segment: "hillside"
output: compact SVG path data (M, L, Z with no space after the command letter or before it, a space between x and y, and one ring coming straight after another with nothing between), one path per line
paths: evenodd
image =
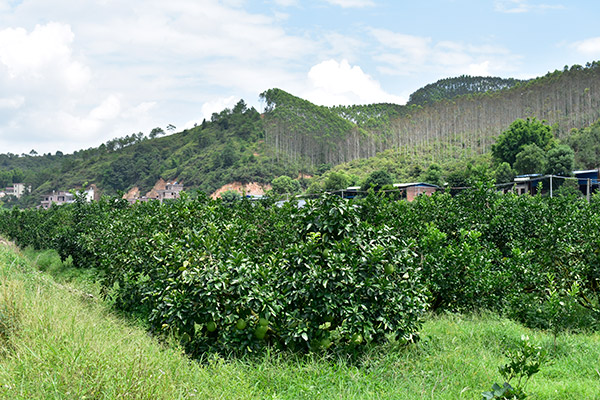
M32 186L33 192L19 201L3 199L4 207L38 205L40 195L56 190L67 190L94 182L104 194L114 194L137 187L142 194L150 190L159 179L181 181L188 191L200 190L209 194L228 184L269 184L276 176L287 175L295 178L303 174L321 174L333 166L340 165L337 170L348 170L349 174L366 160L381 154L366 166L368 171L380 164L402 163L388 169L401 179L415 179L432 163L448 165L454 169L488 153L496 137L517 118L536 117L553 125L555 135L576 150L576 164L585 168L595 167L600 161L600 149L593 143L599 127L590 127L600 116L600 63L592 62L583 67L577 65L525 82L509 79L464 76L439 81L414 92L409 105L381 104L328 107L319 106L279 89L270 89L260 94L265 106L263 115L242 100L234 107L212 115L211 119L191 129L167 135L158 127L148 137L141 132L108 141L97 148L91 148L70 154L0 154L0 188L22 181Z
M39 195L56 190L66 190L89 183L95 183L104 194L115 194L119 191L127 191L136 186L141 193L147 193L159 179L181 181L189 189L211 193L225 184L235 181L269 183L274 177L285 174L297 176L301 168L281 155L276 159L264 141L264 132L260 115L254 108L248 108L242 100L232 109L226 109L213 115L211 119L191 129L168 135L150 138L141 133L114 139L98 147L78 151L72 154L17 155L11 154L0 154L0 188L10 185L14 181L24 181L33 188L33 193L22 200L21 205L36 205L39 201Z
M532 117L546 121L555 126L555 134L560 138L566 138L571 130L585 128L600 118L600 62L592 62L583 67L578 65L497 91L464 95L420 105L381 107L374 115L373 120L381 119L378 126L374 127L364 123L369 117L359 120L336 109L320 109L319 119L312 119L311 106L293 96L276 91L268 91L263 94L268 106L266 110L265 141L274 148L277 154L307 161L314 165L329 163L334 165L358 159L368 158L386 149L395 149L401 153L415 155L431 162L437 159L464 158L488 152L496 137L516 119ZM353 124L343 124L343 119Z

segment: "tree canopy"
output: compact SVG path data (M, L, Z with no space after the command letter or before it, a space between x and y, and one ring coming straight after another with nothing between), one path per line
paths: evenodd
M526 145L534 144L543 151L547 151L554 146L554 139L551 126L546 125L544 121L539 121L535 118L532 119L528 118L526 120L520 119L515 120L497 139L495 144L492 147L492 155L499 163L506 162L514 166L518 154L523 150Z
M277 194L293 194L299 192L301 188L299 182L285 175L283 175L274 179L271 183L273 192Z
M349 186L350 180L346 174L342 172L334 172L336 171L330 173L325 180L324 185L324 189L327 191L333 191L345 189Z
M533 143L523 146L522 150L516 156L514 167L519 174L528 174L543 173L546 169L547 161L546 154L539 146Z
M384 186L393 184L393 180L391 176L387 171L383 170L379 170L371 173L362 184L361 189L365 191L371 188L375 190L380 190Z
M463 75L459 77L443 79L419 89L410 95L408 105L420 105L431 102L452 98L458 96L471 94L497 91L513 87L522 81L511 78L505 79L497 77L476 77Z
M546 172L550 174L564 176L571 176L572 174L574 162L574 152L569 146L565 145L560 145L550 150L547 155L547 168Z

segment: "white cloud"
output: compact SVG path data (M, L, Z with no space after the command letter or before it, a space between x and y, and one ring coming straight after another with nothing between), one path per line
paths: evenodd
M274 3L280 6L286 7L297 6L298 4L298 0L274 0Z
M593 37L595 38L590 38L580 41L573 43L572 46L575 50L584 55L590 57L600 57L600 37Z
M324 0L327 2L331 4L339 6L343 8L356 8L371 7L375 5L375 3L371 0Z
M234 96L227 97L223 97L212 100L204 103L201 108L201 113L202 115L200 119L205 119L210 121L212 114L216 112L220 112L227 108L231 108L241 99L238 99ZM197 122L196 120L192 122Z
M363 104L383 102L398 103L398 104L405 103L406 99L386 93L377 81L367 74L358 66L351 66L346 59L339 62L333 60L326 60L312 67L308 74L309 87L304 96L309 100L317 104L330 106L343 104L347 105L352 104Z
M121 103L117 95L110 95L98 106L93 109L89 114L90 118L97 120L110 120L116 118L119 114L121 110Z
M495 11L503 13L524 13L534 11L555 10L564 9L565 7L559 4L533 4L528 0L496 0L494 3Z
M6 67L9 79L13 80L17 79L27 83L52 81L71 91L81 89L89 82L91 70L73 57L71 47L74 36L69 25L50 23L46 25L37 25L31 33L22 28L8 28L0 31L0 63Z
M25 98L22 96L18 95L13 97L5 98L0 98L0 109L4 108L7 109L17 109L21 107L22 107L25 102Z
M70 151L99 144L112 138L172 123L180 127L200 113L207 118L243 97L252 96L251 101L262 91L272 87L296 86L292 82L304 79L305 71L299 60L317 59L326 43L317 41L303 34L291 35L281 26L286 16L254 13L244 11L245 0L232 0L227 2L175 0L155 0L123 2L111 0L98 0L74 3L69 0L25 0L1 16L3 26L11 26L0 31L0 149L11 152L25 139L33 141L23 145L27 152L33 147L40 151ZM224 89L235 95L230 102L217 101L218 93ZM39 24L41 14L45 21L62 21ZM215 98L200 108L203 100ZM0 6L7 4L0 0Z
M380 29L372 29L370 32L381 44L387 48L397 50L414 63L422 63L431 51L431 39L426 37L422 37L397 33L388 30Z
M381 29L371 29L370 33L376 38L380 45L373 58L380 63L378 71L384 75L413 76L429 73L445 77L464 74L489 76L490 75L501 75L513 70L515 65L519 58L504 48L488 45L475 45L449 41L434 42L431 38L408 35Z
M491 75L490 68L490 62L488 61L483 61L483 62L476 64L470 64L467 69L466 72L467 75L476 76L489 76Z

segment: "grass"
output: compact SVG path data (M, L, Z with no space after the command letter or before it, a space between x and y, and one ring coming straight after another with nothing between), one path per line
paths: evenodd
M527 392L535 399L600 399L600 334L563 334L558 336L556 348L551 334L527 329L511 321L489 314L464 316L451 314L431 317L423 326L421 343L408 347L378 346L368 350L357 363L321 355L298 356L285 353L269 353L245 359L225 358L210 354L201 363L190 361L176 345L161 344L138 326L114 315L106 304L89 294L94 285L58 282L48 274L35 267L36 253L27 251L27 256L7 244L0 244L0 399L338 399L481 399L481 392L488 390L494 382L502 383L497 367L506 362L502 352L524 334L551 352L551 362L531 379ZM44 270L61 270L55 259ZM36 260L54 257L49 253Z

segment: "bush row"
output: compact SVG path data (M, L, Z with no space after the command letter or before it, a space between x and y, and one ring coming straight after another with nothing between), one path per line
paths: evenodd
M569 197L549 198L499 194L492 187L482 183L478 189L457 195L437 194L409 203L374 195L350 201L334 196L320 197L299 208L292 202L279 207L269 201L253 202L245 200L226 203L201 196L165 203L149 202L130 205L119 199L105 199L91 204L78 199L77 203L48 210L16 210L0 215L0 231L24 246L55 247L64 258L71 256L78 267L96 269L108 295L118 308L146 318L153 332L178 334L190 353L199 355L208 350L227 352L255 351L268 346L304 351L322 349L345 352L393 339L408 340L416 338L422 317L426 311L468 311L480 309L496 310L535 327L547 329L597 329L600 312L600 198L594 197L590 203Z

